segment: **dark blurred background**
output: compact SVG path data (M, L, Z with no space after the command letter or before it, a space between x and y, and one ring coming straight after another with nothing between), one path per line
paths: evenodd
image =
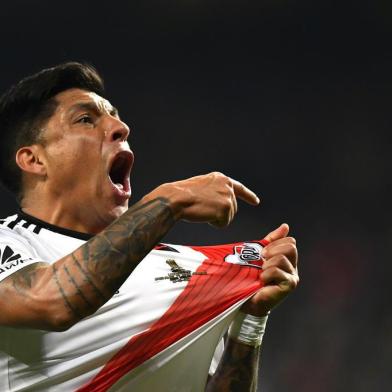
M392 346L392 319L390 310L392 263L390 252L392 230L390 226L391 171L392 39L392 2L379 0L359 1L270 0L238 1L197 0L78 2L72 0L64 2L15 0L2 3L0 31L1 92L22 77L48 66L69 60L87 61L95 65L105 78L108 95L133 130L130 141L136 157L132 181L135 201L160 183L218 170L239 180L257 192L263 201L257 209L241 204L235 223L222 231L203 225L179 224L166 238L167 242L190 244L212 244L259 238L282 222L288 222L299 244L301 284L297 291L271 315L264 343L260 386L263 392L390 391ZM1 189L0 215L5 216L14 210L15 202Z

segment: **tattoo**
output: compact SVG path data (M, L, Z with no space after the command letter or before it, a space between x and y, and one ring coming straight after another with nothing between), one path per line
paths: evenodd
M70 311L77 317L80 317L80 315L76 309L71 303L68 299L68 298L62 285L59 281L59 279L55 263L52 267L54 280L60 292L65 304Z
M94 312L112 297L138 264L175 223L172 213L166 199L156 199L147 203L140 203L131 208L122 216L104 230L71 254L62 264L61 274L65 275L67 279L58 279L58 288L65 303L72 312L74 316L79 315L79 319Z
M10 276L9 278L10 282L15 290L22 296L26 295L26 290L31 289L36 276L37 270L47 263L35 263L23 268Z
M105 302L110 298L105 297L103 294L94 283L88 275L82 268L79 261L78 260L74 254L73 252L71 255L77 268L83 277L84 278L84 282L90 285L90 286L94 291L95 295L103 301Z
M260 349L245 345L228 338L226 342L225 350L216 372L210 379L206 388L206 392L254 392L257 390L258 376L258 366Z
M3 318L0 313L0 324L46 326L51 324L43 322L41 313L45 311L52 314L60 315L60 319L67 320L65 325L70 325L93 313L113 296L139 263L161 239L174 224L175 220L168 201L162 197L145 203L140 202L136 204L104 230L72 253L59 260L50 266L46 263L39 263L28 266L13 274L0 283L0 293L10 289L19 295L13 297L13 308L19 309L28 306L36 319L27 321L23 318L25 313L21 311L13 315L13 322L6 314ZM0 306L3 298L8 298L10 295L0 295ZM41 301L36 302L36 296L41 294ZM36 303L37 311L33 310Z
M72 276L67 267L68 266L64 266L64 271L65 271L69 278L69 282L73 284L78 294L84 301L87 305L91 307L93 306L81 290L79 286L75 280Z
M116 286L116 290L123 282L128 277L130 273L173 225L174 221L172 213L167 202L163 199L156 199L147 203L135 206L110 226L79 249L81 257L77 258L82 262L84 269L94 276L96 275L100 284L100 289L106 289L113 290L112 286ZM73 253L77 256L78 250Z

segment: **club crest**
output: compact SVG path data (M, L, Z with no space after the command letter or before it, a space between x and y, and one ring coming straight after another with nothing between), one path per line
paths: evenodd
M263 259L261 255L262 250L263 246L258 243L242 243L244 244L234 246L233 250L233 254L227 255L224 260L229 263L236 264L245 265L250 267L261 268L263 263Z

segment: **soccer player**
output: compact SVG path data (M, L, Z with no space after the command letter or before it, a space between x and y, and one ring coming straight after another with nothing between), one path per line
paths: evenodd
M66 63L42 71L21 81L4 94L0 101L0 157L1 181L16 197L20 205L19 212L0 221L0 391L215 391L255 391L261 341L269 311L292 291L298 283L296 241L288 235L288 227L285 223L261 240L223 246L199 247L159 244L160 239L180 220L203 222L220 227L229 225L237 211L237 197L255 206L259 203L258 197L241 183L217 172L159 186L128 209L128 201L131 195L130 176L134 157L128 143L129 128L120 118L117 110L105 97L102 79L92 67L77 63ZM228 337L222 350L222 337L230 326Z

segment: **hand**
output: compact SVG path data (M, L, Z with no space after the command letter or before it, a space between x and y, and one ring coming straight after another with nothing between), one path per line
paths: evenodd
M270 233L264 238L270 242L263 250L263 256L265 260L263 266L263 270L259 276L264 286L242 306L241 310L245 313L251 314L255 316L264 316L274 307L282 301L289 293L295 289L299 282L298 270L297 266L298 256L295 239L287 236L289 232L289 227L286 223L282 225Z
M149 199L163 197L168 199L177 218L192 222L206 222L217 227L223 227L228 225L233 219L237 211L237 198L241 199L249 204L254 205L259 204L259 200L256 194L239 182L224 175L218 172L213 172L208 174L194 177L185 180L164 184L157 188L144 198Z

